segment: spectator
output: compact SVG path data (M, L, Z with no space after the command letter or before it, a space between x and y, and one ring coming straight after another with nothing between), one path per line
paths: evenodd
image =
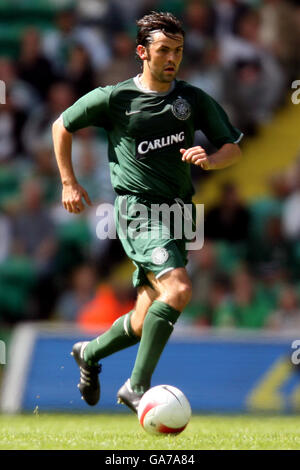
M290 251L290 247L287 241L283 236L281 220L279 216L270 216L265 222L265 226L263 236L260 240L253 240L253 243L249 243L248 250L248 257L249 265L252 267L254 275L269 281L281 281L287 278L288 268L292 271L292 260Z
M21 40L20 54L17 66L19 77L30 85L37 93L40 100L44 100L46 97L50 86L56 78L53 73L51 64L47 58L42 55L41 48L41 39L37 29L31 28L26 30Z
M293 178L291 182L291 194L287 198L283 206L283 212L282 216L283 226L283 230L285 237L291 241L298 241L300 234L300 173L300 161L298 160L296 164L292 168L292 172Z
M270 118L271 114L281 101L282 97L284 81L283 73L276 60L260 45L259 36L260 19L258 14L254 11L249 11L242 16L239 21L237 27L237 36L224 38L220 43L221 59L225 72L225 87L227 91L227 102L231 109L232 118L236 125L246 132L251 133L255 133L256 129L256 123L260 124L266 122Z
M214 278L218 270L216 249L214 244L210 241L206 240L201 250L197 250L189 252L189 260L188 269L194 286L191 303L207 304L210 288Z
M86 50L83 46L79 45L75 45L70 52L69 60L66 67L65 74L65 79L70 82L74 90L77 99L84 95L96 87L93 70L91 65L90 58Z
M19 111L23 111L24 113L28 113L34 107L39 103L38 95L32 86L19 78L17 74L16 67L15 63L10 59L6 57L0 57L0 78L5 84L6 90L6 94L10 95L11 102L14 108Z
M54 225L44 204L42 189L39 180L33 179L24 182L22 186L21 203L19 211L12 223L12 234L15 246L17 246L18 252L30 256L40 270L41 271L47 271L52 263L56 248Z
M186 28L185 47L185 56L191 61L195 60L195 58L199 59L202 55L208 43L209 38L212 38L214 34L214 21L212 9L206 3L193 0L188 3L184 13L184 20Z
M57 74L60 75L65 72L65 64L67 63L70 52L74 46L79 44L87 50L91 60L92 66L96 69L102 69L107 66L111 58L110 50L105 42L101 31L82 26L78 23L78 16L74 9L69 9L58 12L56 20L57 29L45 34L43 44L43 50L46 56L52 63Z
M139 7L141 3L140 0L121 0L123 1L119 3L119 7L121 8L122 12L122 17L124 20L125 25L129 25L134 24L137 17L138 17L138 13Z
M287 84L297 75L297 68L299 53L299 26L297 23L297 17L294 6L288 0L265 0L260 9L261 24L260 31L260 38L263 45L271 54L279 60L287 75Z
M24 181L22 186L21 203L19 212L15 217L12 223L12 234L15 252L30 258L31 262L37 273L37 282L32 297L31 313L34 317L42 319L50 317L57 295L55 281L53 276L56 271L55 260L57 249L57 243L55 235L55 227L47 209L44 204L42 189L38 179Z
M111 326L115 320L129 311L134 307L134 303L131 290L126 283L120 281L115 285L112 283L100 285L93 300L82 308L77 319L79 325L84 328L91 329L95 328L97 329L101 328L105 329Z
M235 34L237 27L238 22L240 18L245 12L249 10L250 7L238 0L219 0L215 2L214 1L212 6L214 14L215 28L215 33L217 38L221 41L227 37Z
M246 328L250 329L255 328L263 328L272 310L272 305L265 292L259 289L258 286L255 286L254 281L248 272L243 268L238 270L233 277L233 292L232 299L224 304L221 304L214 313L213 320L213 325L221 327L231 327Z
M53 153L53 148L48 141L45 142L41 141L38 142L34 152L32 165L31 172L33 178L37 178L41 185L44 196L44 199L47 206L56 204L61 201L61 189L59 183L59 179L57 173L57 169Z
M236 123L243 131L246 135L251 136L256 134L260 123L266 122L270 115L268 107L266 89L269 85L264 75L262 63L258 58L245 60L239 59L225 75L225 87L228 89L230 83L231 91L227 93L227 102L229 107L229 111Z
M10 92L6 93L6 104L0 104L0 165L10 162L17 157L25 156L25 150L21 136L26 120L27 115L24 111L15 106Z
M275 311L270 317L268 321L266 326L273 330L278 331L288 331L292 332L299 331L300 325L300 311L299 302L295 291L293 287L287 284L283 289L280 295L278 303L278 307Z
M267 222L270 217L282 217L282 212L285 199L290 191L287 175L288 174L281 172L271 174L267 181L268 192L265 197L261 196L250 203L249 207L251 215L250 220L249 236L251 243L260 242L265 236L265 227Z
M201 59L199 56L199 60L190 63L187 69L187 75L186 80L191 84L203 90L219 102L224 102L224 76L220 61L220 57L219 48L216 42L211 42L204 51Z
M1 239L0 248L0 263L8 257L10 251L11 239L11 227L10 220L0 209L0 241Z
M207 326L211 324L214 310L226 299L230 292L228 276L221 272L218 258L217 247L211 241L206 240L202 249L198 251L190 251L189 256L188 270L192 280L193 288L192 298L189 304L185 309L183 319L186 322L191 322L200 326Z
M98 136L93 128L87 128L76 132L73 140L72 151L72 157L74 162L74 166L79 179L87 190L94 204L101 202L109 202L113 203L115 196L111 185L109 165L107 155L107 143Z
M134 53L134 43L131 37L125 32L121 32L116 34L113 39L113 46L114 60L106 69L101 75L101 84L104 86L111 84L115 84L126 80L131 77L135 76L138 72L140 67Z
M24 127L22 136L25 147L29 155L33 155L37 146L39 146L41 141L44 142L51 142L51 127L53 123L65 109L71 105L75 98L72 87L67 82L58 82L53 84L50 88L47 99L41 106L34 108L27 121Z
M242 203L238 192L238 188L232 183L225 183L222 188L219 204L209 210L205 218L205 235L207 239L214 240L224 240L230 243L247 242L249 223L249 209Z
M223 273L217 273L211 278L211 283L207 292L207 299L206 303L202 304L193 304L193 302L186 308L191 311L191 307L194 307L194 311L193 324L199 326L211 326L214 321L215 312L221 311L222 309L226 308L228 302L230 302L231 288L231 284L229 276ZM186 310L184 313L186 314Z
M91 301L95 294L96 284L96 272L90 264L86 265L85 264L75 268L71 276L70 288L61 296L55 309L60 320L76 322L79 313L87 303Z

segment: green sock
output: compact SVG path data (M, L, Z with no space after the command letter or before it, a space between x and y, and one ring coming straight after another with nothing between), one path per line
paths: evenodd
M88 343L84 350L84 360L91 364L96 363L101 359L130 346L134 345L140 341L140 338L134 334L130 321L133 311L132 311L125 315L124 315L116 320L108 331Z
M142 332L142 336L135 363L130 380L132 389L137 393L143 393L150 388L151 378L163 350L173 330L173 326L177 320L180 314L181 313L164 302L158 301L154 301L148 310L144 323Z

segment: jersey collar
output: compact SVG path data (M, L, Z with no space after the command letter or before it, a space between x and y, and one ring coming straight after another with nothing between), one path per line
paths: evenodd
M134 77L133 80L137 88L141 91L145 93L151 94L155 94L157 96L165 96L169 94L174 90L175 86L175 80L172 82L170 90L169 90L166 92L159 92L145 88L142 85L139 78L141 76L139 75L138 75Z

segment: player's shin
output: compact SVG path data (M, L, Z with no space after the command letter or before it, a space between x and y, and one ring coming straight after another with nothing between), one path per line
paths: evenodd
M157 364L164 348L173 330L173 326L176 322L180 314L180 312L164 302L158 301L154 301L149 309L144 322L141 340L133 371L130 379L130 383L133 391L141 394L150 388L151 378Z
M84 359L90 363L96 363L101 359L130 346L134 345L140 341L140 337L136 336L131 326L131 321L130 321L133 311L130 312L116 320L108 331L88 343L84 351Z

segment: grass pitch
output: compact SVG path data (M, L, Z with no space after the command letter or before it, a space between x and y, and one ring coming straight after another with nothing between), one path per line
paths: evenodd
M178 436L150 436L140 426L135 415L41 415L0 416L0 449L13 450L128 450L201 450L208 449L212 450L231 449L300 449L300 416L260 416L193 416L186 430Z

